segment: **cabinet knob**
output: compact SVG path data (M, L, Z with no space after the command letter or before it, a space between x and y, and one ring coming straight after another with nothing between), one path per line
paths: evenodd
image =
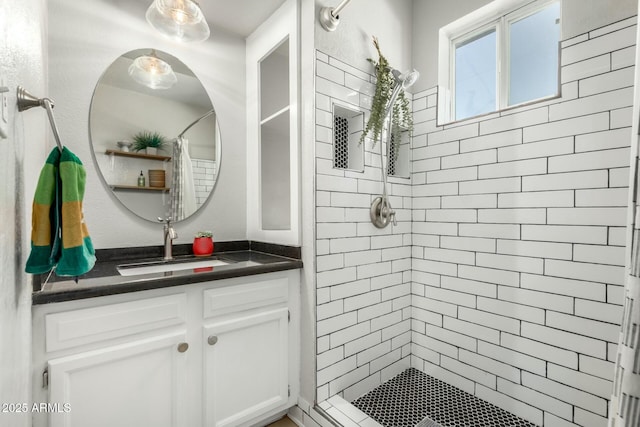
M209 345L214 345L218 342L218 338L219 337L211 335L213 336L209 336L207 340Z
M188 343L184 342L182 343L180 343L177 348L178 350L178 352L183 353L187 351L189 347Z

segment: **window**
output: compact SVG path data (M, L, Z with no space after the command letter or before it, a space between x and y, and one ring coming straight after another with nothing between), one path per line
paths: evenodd
M559 90L559 78L560 0L496 0L486 6L441 29L440 33L439 72L439 123L461 120L557 95Z

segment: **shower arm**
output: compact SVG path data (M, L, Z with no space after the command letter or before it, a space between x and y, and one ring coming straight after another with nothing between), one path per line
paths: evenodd
M321 7L320 12L319 20L322 27L327 31L331 32L336 30L340 21L339 18L339 14L346 6L351 0L343 0L339 5L334 8L328 7Z

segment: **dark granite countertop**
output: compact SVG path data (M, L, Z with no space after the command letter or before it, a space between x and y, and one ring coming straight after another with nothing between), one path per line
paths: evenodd
M79 277L77 284L73 277L59 277L54 274L47 280L47 274L34 277L34 290L31 301L34 305L88 298L168 287L279 271L302 268L301 253L300 248L255 242L239 241L241 242L215 242L215 253L209 257L194 257L191 253L191 245L174 245L174 259L170 263L177 263L217 259L228 264L219 266L124 276L118 272L118 266L135 263L153 263L162 264L162 247L151 247L96 250L97 263L89 273Z

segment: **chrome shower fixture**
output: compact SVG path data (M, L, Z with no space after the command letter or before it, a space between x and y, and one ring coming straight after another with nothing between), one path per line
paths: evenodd
M396 213L391 206L387 193L387 174L384 167L384 154L382 141L383 137L381 132L379 141L381 160L381 171L383 187L383 194L375 198L372 203L370 209L370 218L372 223L378 228L384 228L391 222L397 226ZM391 116L396 99L401 90L407 89L415 83L419 77L419 72L414 69L406 73L402 73L394 68L391 72L396 82L390 99L385 108L385 121L387 141L387 148L391 142ZM388 165L389 159L386 160Z
M343 0L338 6L334 8L326 7L321 8L320 13L319 19L322 26L325 30L331 32L336 30L339 23L339 14L341 11L351 0Z
M401 84L403 89L406 89L413 85L419 78L420 75L418 71L414 69L405 73L401 73L398 69L393 69L392 72L397 83Z

